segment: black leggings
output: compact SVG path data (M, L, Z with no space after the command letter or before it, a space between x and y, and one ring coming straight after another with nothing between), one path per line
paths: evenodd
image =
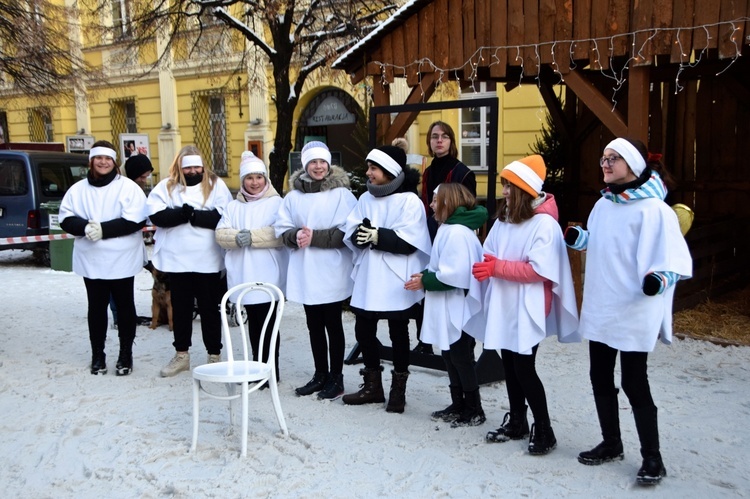
M173 345L178 352L186 352L192 344L192 328L194 307L196 299L200 316L203 341L208 354L220 355L222 349L221 334L220 302L225 290L225 285L222 280L219 272L213 273L198 273L194 272L176 273L169 272L169 276L171 300L173 311L174 340Z
M478 382L475 367L475 361L474 350L476 342L474 338L463 331L461 336L457 341L450 345L450 349L441 352L441 354L446 366L449 378L449 384L453 387L461 387L464 392L472 392L478 389Z
M524 355L503 349L501 353L506 377L506 386L511 412L521 412L526 401L533 415L535 423L548 425L550 420L544 387L535 369L535 361L538 345L535 345L530 355Z
M108 325L108 314L107 310L111 296L118 311L117 322L121 348L130 349L135 336L136 324L136 315L134 301L134 277L110 280L104 279L94 279L84 278L88 301L88 308L87 317L91 347L93 353L104 352Z
M342 319L342 302L339 301L325 304L311 305L304 305L311 347L316 373L329 373L329 354L330 356L330 371L332 375L342 374L345 351L345 340Z
M257 304L245 305L248 319L248 331L252 352L253 360L257 361L260 344L260 338L266 316L270 307L270 302ZM264 338L263 353L262 361L267 363L269 356L271 341L271 334L278 307L277 302L268 323L268 330ZM279 358L280 332L276 340L275 362L275 368L277 379L279 381Z
M628 398L632 408L637 409L654 407L654 403L651 395L647 372L647 366L648 352L629 352L621 351L620 355L621 371L621 385L623 390ZM606 344L594 341L589 341L590 363L590 377L595 398L600 397L616 396L617 392L614 380L614 371L618 350L610 347Z
M375 369L380 367L380 343L377 338L377 329L378 319L365 317L357 314L355 325L355 335L363 356L364 363L366 368ZM410 364L409 335L408 329L409 319L387 319L392 349L394 371L401 373L407 372Z

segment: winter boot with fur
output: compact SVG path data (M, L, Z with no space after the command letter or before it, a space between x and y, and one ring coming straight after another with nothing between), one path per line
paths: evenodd
M531 428L528 450L530 455L543 455L547 454L556 447L556 439L550 424L547 420L547 422L535 422Z
M479 390L478 387L476 390L469 392L465 392L464 397L465 404L464 409L461 414L451 425L452 428L472 426L478 426L484 423L486 420L485 414L482 408Z
M586 465L600 465L607 462L618 460L622 460L624 457L619 425L619 410L618 406L617 391L614 396L595 396L595 402L603 439L604 440L592 449L587 451L581 452L578 457L579 462Z
M449 386L450 390L451 400L452 400L451 404L444 409L431 413L431 419L435 421L453 422L460 416L464 406L464 393L461 386Z
M645 408L633 408L633 412L641 446L642 465L637 474L637 483L641 485L653 485L658 484L667 474L660 454L657 415L657 408L654 406Z
M527 417L527 406L524 405L522 410L513 410L505 414L501 427L493 431L488 432L485 438L487 442L491 443L506 442L509 440L519 440L524 438L529 435L529 427Z
M347 405L359 405L371 403L381 403L385 401L384 393L382 383L382 376L383 366L375 368L364 368L359 371L363 378L363 384L360 385L360 390L354 393L345 395L342 398L343 403Z
M388 402L386 409L387 412L398 413L403 413L405 408L405 393L406 385L410 372L408 371L399 373L392 370L392 382Z

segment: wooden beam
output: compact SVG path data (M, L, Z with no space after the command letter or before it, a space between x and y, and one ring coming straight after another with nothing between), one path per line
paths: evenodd
M436 73L428 73L423 75L419 85L413 87L404 104L415 104L428 101L433 94L436 88L435 84L438 78ZM420 112L404 112L398 113L390 126L386 131L384 135L383 144L391 144L395 138L404 136L411 125L417 117Z
M644 144L648 144L649 101L649 88L650 84L649 73L650 68L647 66L638 66L632 65L628 72L628 106L627 133L629 137L640 139Z
M572 135L568 121L563 111L561 103L555 94L552 85L547 82L542 82L539 88L540 93L544 101L552 119L555 124L556 128L560 131L565 142L570 142Z
M568 86L579 98L615 136L625 136L629 130L620 112L613 108L611 101L603 96L601 92L589 81L578 68L569 72L565 78L565 82Z
M374 106L385 106L390 105L390 96L389 85L384 83L382 78L375 76L373 79L373 102ZM376 118L376 143L383 144L382 139L390 126L390 114L379 114Z

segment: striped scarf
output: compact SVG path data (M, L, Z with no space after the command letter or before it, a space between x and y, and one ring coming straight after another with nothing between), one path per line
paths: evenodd
M652 170L651 174L648 180L638 187L626 190L619 194L612 193L608 187L600 191L603 197L615 203L622 204L631 202L642 199L652 198L656 198L663 201L666 197L667 193L667 189L658 173Z

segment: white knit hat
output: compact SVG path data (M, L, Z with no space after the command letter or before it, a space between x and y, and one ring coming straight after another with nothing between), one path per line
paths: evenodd
M306 173L308 163L316 159L321 159L327 162L330 168L332 156L329 149L325 143L318 141L311 141L304 146L301 152L301 160L303 167Z
M260 174L267 177L267 170L266 166L261 159L256 156L250 151L244 151L241 156L240 169L240 181L250 174Z
M636 177L639 177L645 169L647 165L642 155L632 143L623 138L617 138L611 142L604 148L614 150L620 154Z

